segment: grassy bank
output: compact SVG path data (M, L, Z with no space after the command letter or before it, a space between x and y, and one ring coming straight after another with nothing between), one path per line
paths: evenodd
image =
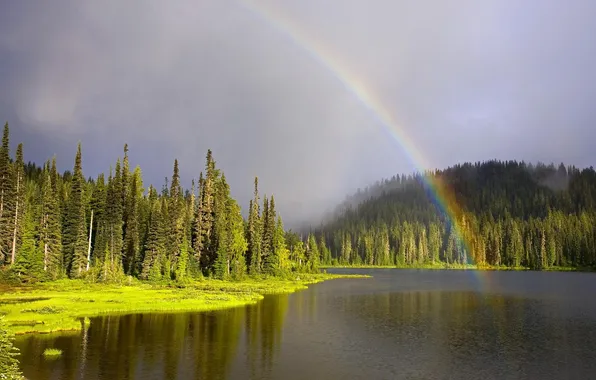
M181 287L176 285L156 285L136 281L128 285L116 285L89 283L78 280L65 280L21 287L0 286L0 315L5 315L5 321L14 334L37 333L46 333L58 331L80 330L84 323L83 318L110 314L125 314L147 312L207 311L244 305L254 303L263 298L263 294L287 293L306 288L306 285L330 279L345 277L365 277L325 274L300 274L293 280L275 278L259 279L247 279L243 281L232 281L208 280L192 282Z

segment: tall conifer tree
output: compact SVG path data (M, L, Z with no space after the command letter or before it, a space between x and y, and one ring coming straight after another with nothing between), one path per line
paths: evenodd
M17 251L20 246L23 224L23 218L25 211L25 178L23 152L23 145L19 144L17 148L16 157L13 170L14 176L14 187L15 191L14 198L14 206L12 232L11 253L11 262L13 265L16 259Z
M67 266L71 277L77 277L81 275L86 266L87 240L87 233L85 212L84 195L85 181L82 170L82 165L81 144L78 145L71 185L71 190L69 200L68 216L69 220L67 232L68 236L68 246L66 247L67 257Z
M258 186L258 177L255 177L254 184L254 197L251 203L251 208L249 212L248 229L249 270L250 274L256 274L261 272L261 260L262 238L262 228L259 203Z
M0 149L0 264L10 260L11 250L12 224L13 226L12 210L14 195L13 184L14 186L13 175L13 166L11 165L9 151L9 130L8 123L5 123L3 132L2 145Z
M62 253L62 248L59 207L56 191L52 183L52 176L49 162L48 161L42 174L43 178L41 201L40 247L43 251L43 256L44 270L49 274L51 278L57 278L61 275L63 266Z

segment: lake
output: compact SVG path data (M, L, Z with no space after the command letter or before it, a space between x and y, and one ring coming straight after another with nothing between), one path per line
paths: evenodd
M335 269L328 272L372 274L375 278L330 280L289 295L272 295L255 305L207 313L147 314L93 318L90 328L82 333L61 335L33 335L19 338L16 343L21 352L22 370L29 379L285 379L368 379L593 379L596 373L596 273L581 273L432 270L362 269L355 270ZM64 351L63 357L52 360L44 359L41 354L46 347L57 347Z

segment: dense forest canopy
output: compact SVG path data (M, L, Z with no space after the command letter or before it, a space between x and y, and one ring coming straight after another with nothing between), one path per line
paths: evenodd
M451 265L472 264L483 266L526 267L537 269L556 267L596 267L596 173L592 167L581 170L573 166L534 164L512 161L488 161L458 165L442 170L407 176L398 176L377 183L373 186L350 197L314 232L320 244L331 252L323 259L323 263L413 266L434 265L442 263ZM457 204L457 213L447 212L441 199L436 197L437 189L439 194L446 192L451 195L449 202Z
M6 279L25 281L87 277L101 281L120 279L126 275L145 280L184 280L206 276L221 278L239 278L245 275L284 275L293 271L316 271L320 262L326 265L455 266L468 265L543 269L555 267L596 268L596 173L592 167L581 170L575 167L495 161L468 163L430 172L395 176L347 198L328 219L313 231L300 235L284 229L281 218L276 212L274 196L260 196L256 177L247 220L242 217L240 206L231 196L225 175L217 167L211 151L207 151L205 167L190 189L184 190L180 183L178 160L174 161L172 177L160 188L144 185L140 167L130 169L127 146L108 173L85 179L83 172L83 155L79 144L72 171L58 173L54 158L40 166L24 161L23 145L19 144L13 158L9 150L9 127L5 124L0 156L0 275ZM457 205L456 212L447 208L437 193L450 193L448 203Z
M250 201L248 221L243 219L240 207L230 195L230 189L225 176L217 167L211 151L207 151L205 167L190 190L181 188L178 161L174 161L172 177L160 189L143 184L141 168L130 169L127 146L108 173L86 179L83 173L83 154L79 143L72 170L59 175L54 158L41 167L24 161L23 145L19 144L13 159L9 150L9 127L6 123L0 150L0 270L0 277L17 281L32 281L56 279L63 277L78 278L84 277L99 281L118 280L130 275L145 280L184 280L206 276L221 278L240 278L246 275L284 275L293 271L317 271L316 244L308 248L294 232L284 230L281 218L276 212L274 196L260 198L257 177L254 183L254 198Z

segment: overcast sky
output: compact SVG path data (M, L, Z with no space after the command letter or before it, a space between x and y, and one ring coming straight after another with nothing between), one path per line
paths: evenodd
M596 42L596 2L589 0L366 0L256 0L257 8L269 11L310 43L301 47L283 30L238 0L152 1L3 1L0 6L0 119L10 122L13 145L24 141L26 159L40 163L55 153L61 170L72 168L77 141L82 141L84 174L90 176L109 169L128 142L132 164L141 164L146 185L153 183L160 187L171 171L174 158L179 159L185 185L203 169L206 150L211 147L218 165L226 173L234 194L246 209L254 176L259 175L262 193L274 193L286 224L313 217L357 188L381 178L415 169L399 142L388 137L373 114L311 53L314 47L326 46L324 51L361 80L384 103L430 165L441 168L459 162L497 158L567 163L582 166L594 165L596 157Z

